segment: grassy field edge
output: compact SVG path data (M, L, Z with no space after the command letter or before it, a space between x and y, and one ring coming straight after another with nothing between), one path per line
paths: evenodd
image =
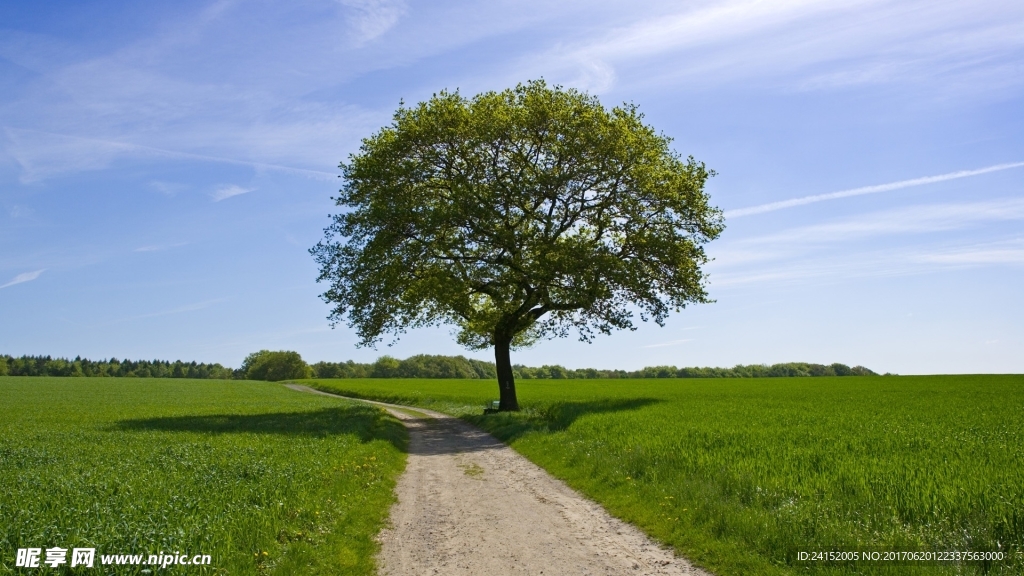
M29 547L95 547L99 554L203 553L213 555L213 564L205 567L168 567L162 571L219 574L376 574L377 537L395 500L395 484L405 466L408 438L405 426L384 410L361 403L290 391L277 383L242 381L0 377L0 574L16 573L14 551ZM104 573L137 574L148 566L103 566Z

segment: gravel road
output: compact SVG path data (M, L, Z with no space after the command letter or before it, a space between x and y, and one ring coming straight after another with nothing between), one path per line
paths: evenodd
M603 508L579 494L490 435L458 419L436 412L373 402L389 410L407 426L410 434L408 464L396 487L398 500L390 512L390 525L379 536L382 547L378 561L384 576L454 575L458 576L551 575L711 575L659 546L634 527L610 516ZM289 389L331 395L292 383Z

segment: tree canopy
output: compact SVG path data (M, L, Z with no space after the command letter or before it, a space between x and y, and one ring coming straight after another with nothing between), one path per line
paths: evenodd
M298 352L290 351L276 351L262 350L251 354L244 359L241 370L245 374L245 378L251 380L278 381L289 379L301 379L313 377L313 371L302 359Z
M714 173L691 157L684 160L669 147L670 139L646 125L634 104L607 109L592 95L535 81L500 92L487 92L468 99L456 92L442 92L412 107L399 106L390 125L362 141L361 149L341 165L344 185L335 201L342 209L311 253L321 267L318 281L329 283L322 297L330 304L332 325L347 319L364 345L374 345L386 334L398 335L410 328L446 324L458 326L458 342L474 350L494 346L502 410L518 410L509 350L575 332L583 342L616 329L634 329L634 316L662 324L671 311L708 300L701 266L708 261L702 246L723 231L722 213L711 205L703 186Z

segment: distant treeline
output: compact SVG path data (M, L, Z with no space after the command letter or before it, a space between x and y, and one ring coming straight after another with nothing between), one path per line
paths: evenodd
M43 356L23 356L18 358L0 354L0 376L57 376L246 379L247 368L233 369L216 364L176 361L147 360L137 361L115 359L94 361L77 357L73 360ZM654 366L635 371L586 369L571 369L558 365L535 367L516 365L512 368L518 379L724 378L794 377L872 375L876 373L862 366L849 367L843 364L784 363L772 365L738 365L732 368ZM493 363L458 356L416 355L403 360L384 355L372 363L340 362L318 362L309 366L314 378L422 378L495 379L496 371Z
M222 365L180 361L144 360L137 361L112 359L95 361L78 357L72 360L47 356L24 356L17 358L6 355L0 355L0 375L25 376L118 377L220 379L229 379L242 376L235 371Z
M678 368L674 366L646 367L638 371L585 369L571 369L558 365L548 365L537 367L514 365L513 369L516 379L686 378L734 378L878 375L873 371L861 366L850 367L839 363L828 365L805 363L786 363L771 365L739 365L732 368ZM363 364L350 361L343 363L319 362L311 366L317 378L496 378L496 371L493 363L457 356L442 356L418 355L402 360L385 355L373 363Z

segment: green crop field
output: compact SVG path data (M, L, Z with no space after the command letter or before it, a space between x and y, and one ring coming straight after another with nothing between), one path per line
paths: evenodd
M312 385L330 391L433 408L460 415L491 431L523 454L628 521L720 575L783 574L925 574L1024 573L1024 383L1023 376L938 376L757 379L557 380L517 382L523 413L481 416L484 401L496 398L496 384L484 380L318 380ZM904 565L878 561L827 565L797 562L799 551L865 548L880 550L1005 550L1011 560L988 564Z
M76 568L72 573L305 574L373 574L374 536L382 526L392 500L395 480L404 466L405 430L398 421L379 410L355 403L291 391L272 383L215 380L0 377L0 574L50 572L50 568L15 569L17 548L68 548L67 571L74 547L96 548L94 570ZM208 566L99 566L102 554L210 554Z

